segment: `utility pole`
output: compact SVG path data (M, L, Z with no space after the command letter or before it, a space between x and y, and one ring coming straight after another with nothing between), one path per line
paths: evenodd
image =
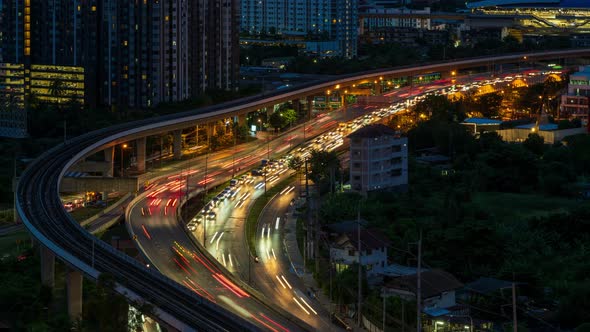
M92 268L94 268L95 264L95 242L93 237L92 244Z
M358 308L357 312L358 318L358 327L362 328L361 306L362 302L362 275L361 252L362 248L361 241L360 215L360 202L359 200L357 215L357 240L358 246L357 251L358 249Z
M402 305L401 321L402 323L402 332L405 332L405 301L402 299L401 303ZM471 330L470 332L472 332Z
M208 160L209 146L207 146L207 150L205 160L205 169L204 188L204 192L203 201L205 201L207 196L207 182ZM203 219L203 247L206 248L206 231L207 215L205 215Z
M421 261L422 247L421 249L422 243L422 231L421 229L419 234L418 249L418 254L417 277L417 331L420 332L422 331L421 320Z
M385 332L386 324L386 298L384 293L382 294L383 300L383 332Z
M333 304L332 281L332 273L333 265L332 260L331 247L329 247L329 265L330 263L329 270L329 279L330 277L329 284L330 287L329 292L330 303L329 310L330 316L332 315L333 311Z
M306 239L308 240L312 238L311 235L311 203L309 191L308 170L308 162L306 158L305 163L305 175L306 197L306 204L307 208L306 213L306 218L307 222L306 224L307 228L306 230L307 234ZM309 246L306 241L305 246L305 251L308 251L308 255L309 253Z
M15 224L18 223L17 210L16 205L17 197L16 190L18 182L17 179L17 158L16 154L14 158L13 169L13 179L12 183L13 197L13 221Z
M236 177L235 176L235 164L236 146L236 127L234 122L232 134L233 134L233 145L232 164L232 178Z
M513 331L516 332L518 331L517 315L516 298L516 284L513 280L512 287L512 296L513 316Z

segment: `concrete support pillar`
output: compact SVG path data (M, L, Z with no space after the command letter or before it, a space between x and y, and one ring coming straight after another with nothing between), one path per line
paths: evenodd
M174 159L178 160L181 159L182 155L182 130L175 130L173 133L173 147Z
M237 122L239 126L247 126L247 113L243 113L245 114L239 114L237 117Z
M40 246L41 264L41 280L43 285L48 287L53 288L55 283L55 254L46 247L42 245Z
M206 142L208 149L210 145L210 142L212 134L212 125L211 123L207 123L205 126L206 132Z
M376 81L376 83L374 83L374 87L375 95L379 96L380 95L382 94L382 81Z
M211 123L207 123L207 141L209 144L211 136L215 136L217 134L216 129L215 123L213 122L209 122Z
M77 270L72 270L67 271L67 301L68 313L71 321L75 321L81 317L82 311L82 288L83 276L81 272Z
M102 192L102 200L105 202L109 201L108 200L108 193L109 192L106 191Z
M114 173L114 147L109 147L104 150L104 157L106 162L110 163L109 171L105 174L103 175L109 177L113 177Z
M313 103L314 99L311 95L310 97L307 97L306 114L305 122L306 121L308 121L311 117L313 107Z
M138 172L142 173L145 172L146 168L146 145L147 137L144 137L140 138L135 141L136 145L136 158L137 168Z

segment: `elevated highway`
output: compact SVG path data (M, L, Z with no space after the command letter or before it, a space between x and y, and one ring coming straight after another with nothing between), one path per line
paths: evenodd
M239 115L283 102L312 96L330 89L338 89L365 81L379 80L383 77L393 77L432 72L449 72L461 69L515 62L589 57L590 49L580 49L539 53L517 54L494 57L486 57L403 68L380 70L341 77L335 80L305 85L297 88L243 99L188 112L123 124L99 130L77 137L46 152L37 158L21 176L17 187L16 202L18 216L35 239L40 242L42 249L42 271L45 283L51 285L53 260L56 255L71 268L68 290L70 316L80 315L81 279L83 275L96 280L101 273L108 273L114 276L118 284L117 289L131 300L148 302L154 305L159 319L177 330L238 331L248 331L259 329L250 323L238 318L228 311L212 304L162 275L117 251L105 243L95 238L85 230L63 209L59 195L60 184L64 175L75 163L95 153L133 139L143 139L149 135L185 128L196 124Z

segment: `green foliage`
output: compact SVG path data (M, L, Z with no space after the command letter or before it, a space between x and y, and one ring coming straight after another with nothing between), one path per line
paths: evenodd
M85 300L83 311L82 329L86 331L118 331L127 332L128 310L128 304L125 298L114 291L115 280L113 276L103 272L99 277L96 286L93 285L85 286Z
M588 175L590 168L590 135L584 134L569 136L564 139L567 148L570 152L575 172L581 175Z
M309 178L315 183L320 185L320 188L325 187L326 182L330 187L331 193L334 184L336 172L340 169L340 162L335 151L330 152L322 150L323 151L312 150L309 160Z
M304 166L304 161L298 156L293 156L288 162L288 167L293 170L297 172L299 172L301 171L303 166Z
M582 282L571 285L566 289L564 289L565 294L560 302L558 314L558 318L560 322L564 322L564 327L573 328L589 319L590 315L590 283L586 282Z
M292 109L283 109L272 113L269 118L270 125L275 128L280 129L284 128L294 123L297 119L297 113Z
M538 156L542 155L544 153L545 147L544 142L544 138L538 134L536 133L530 133L527 138L523 143L523 146L532 153Z
M466 104L467 111L474 112L479 114L483 117L492 118L497 117L499 114L501 104L503 99L502 95L498 92L486 94L476 98L469 98L461 102Z

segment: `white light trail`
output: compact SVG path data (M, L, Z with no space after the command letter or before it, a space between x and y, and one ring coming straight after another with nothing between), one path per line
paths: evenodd
M315 314L317 315L317 312L302 298L304 297L300 297L301 301Z
M215 239L218 233L219 232L215 232L213 236L210 241L210 244L212 244L212 243Z
M221 232L218 238L217 239L216 246L216 250L219 250L219 243L224 233L225 232Z
M301 309L309 315L310 315L309 311L306 310L305 307L304 308L294 296L293 299L298 305L299 305Z
M275 226L275 230L278 230L279 229L280 217L277 217Z
M276 275L277 280L278 280L283 288L286 289L286 287L282 281L279 277L280 276Z
M281 276L283 280L289 288L290 289L292 289L291 285L290 285L284 276L285 275L281 275Z

